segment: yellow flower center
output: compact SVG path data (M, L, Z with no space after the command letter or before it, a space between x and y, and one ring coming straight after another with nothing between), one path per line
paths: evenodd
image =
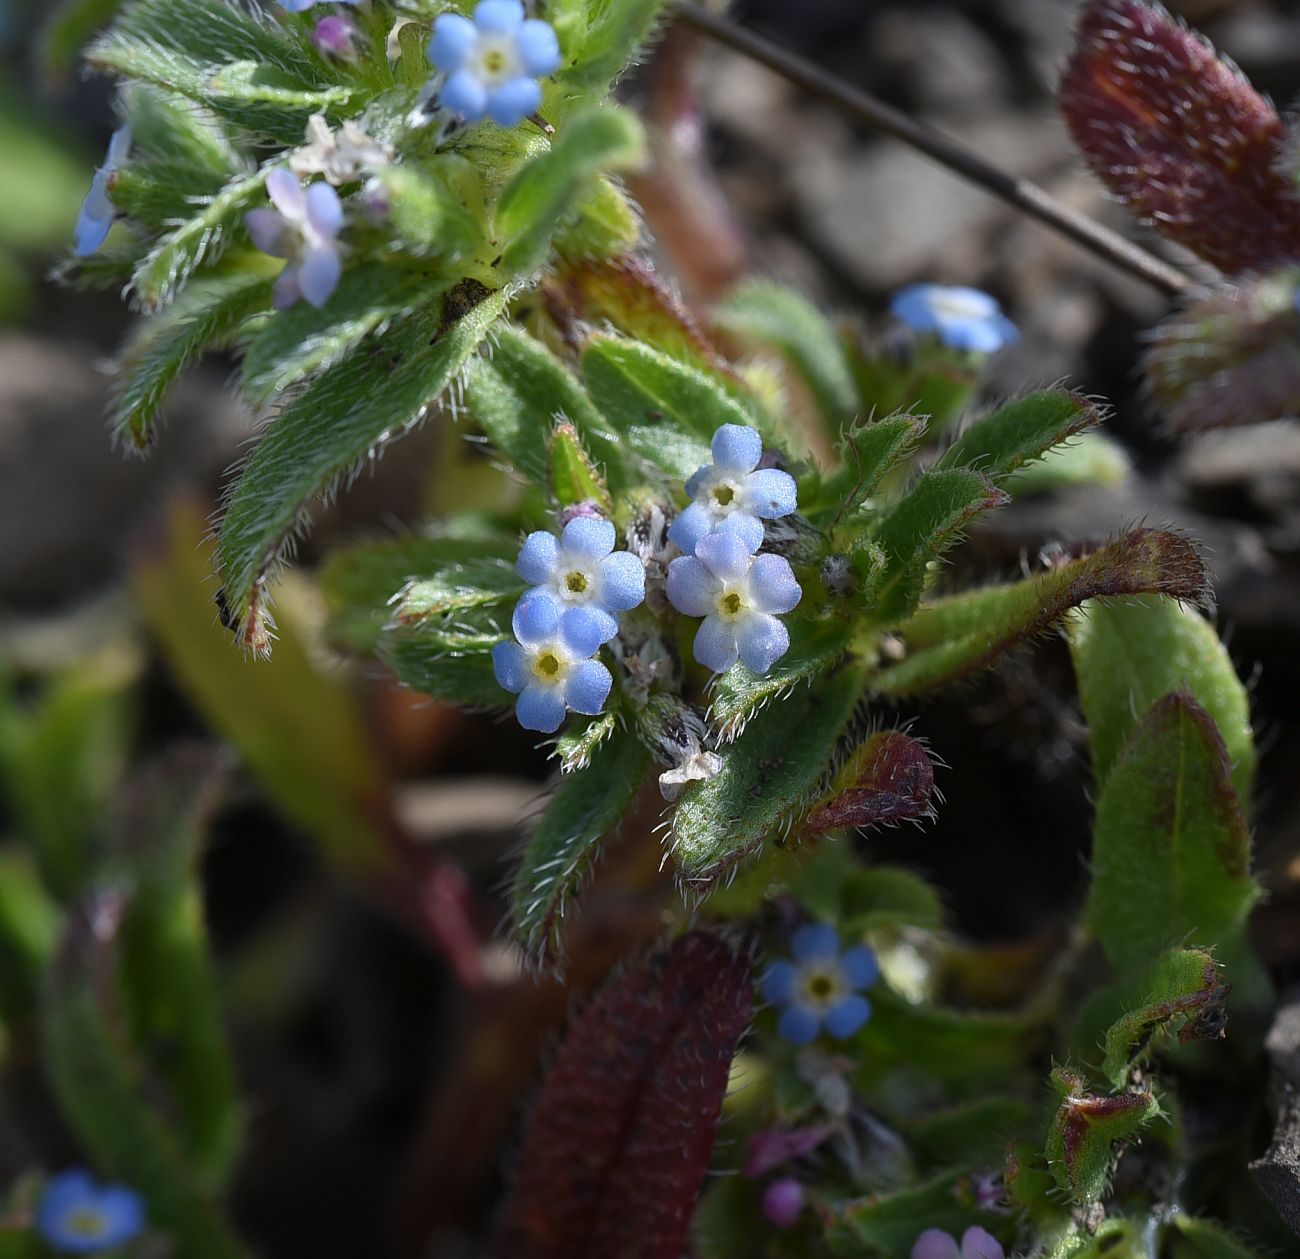
M736 492L734 487L725 483L714 486L713 493L716 503L720 506L728 506L732 504L736 496Z
M588 587L589 582L586 574L579 571L574 571L569 573L565 579L565 585L568 591L575 594L583 593Z
M562 663L556 654L551 651L542 651L536 658L533 665L533 670L538 677L545 681L554 681L558 676L562 668Z
M832 972L813 970L806 973L803 979L803 988L806 997L810 1003L820 1007L831 1006L842 994L842 984L838 976Z
M738 617L745 608L740 594L734 590L726 592L719 597L717 604L718 610L721 615L728 618Z
M63 1221L66 1231L79 1237L94 1238L102 1235L106 1232L107 1221L101 1212L89 1207L79 1207L69 1212Z

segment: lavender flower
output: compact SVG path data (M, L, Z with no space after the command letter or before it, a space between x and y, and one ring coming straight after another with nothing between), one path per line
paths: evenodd
M768 1185L763 1195L763 1213L768 1220L779 1228L790 1228L796 1223L805 1206L805 1192L801 1183L793 1178L787 1177L774 1181Z
M935 1228L929 1229L920 1234L911 1251L911 1259L1004 1259L1003 1248L996 1238L979 1226L972 1226L965 1231L959 1244L948 1232Z
M591 658L600 645L599 623L594 617L566 615L561 603L543 590L525 596L515 609L512 626L517 641L505 641L494 646L492 656L496 680L506 690L519 695L515 712L522 727L544 733L556 732L569 709L588 715L600 714L613 682L607 667Z
M321 307L337 287L342 268L337 240L343 221L343 210L337 194L328 183L317 182L304 190L290 170L280 167L269 172L266 179L267 190L275 209L259 208L245 214L245 224L256 247L273 256L289 259L272 289L272 303L278 310L287 308L303 297L314 307Z
M762 455L762 439L757 430L745 425L724 424L715 432L711 445L713 462L700 468L686 483L686 491L694 500L672 523L667 537L687 555L694 555L699 539L715 531L737 532L751 553L759 548L764 538L763 520L779 518L797 509L797 490L793 478L781 469L757 469Z
M561 604L566 618L579 612L595 623L601 644L611 639L618 630L617 614L638 606L645 596L645 567L637 557L626 551L612 553L616 535L612 522L593 516L576 516L565 525L559 539L547 531L531 532L519 553L516 566L520 576L534 588L523 597L542 590Z
M108 195L108 188L111 177L126 159L131 143L131 129L128 124L116 129L111 136L104 164L96 170L89 190L84 200L74 228L75 241L73 251L76 256L85 257L93 254L100 248L107 236L115 216L115 209Z
M452 12L437 16L427 53L433 65L447 76L440 93L441 104L469 123L488 117L503 127L513 127L539 108L543 96L539 79L556 71L562 60L554 30L547 21L526 19L523 4L517 0L480 0L471 19Z
M66 1253L87 1254L116 1247L137 1235L144 1227L144 1208L141 1198L132 1190L120 1185L98 1185L89 1173L81 1169L73 1169L52 1177L45 1186L36 1211L36 1231L55 1249Z
M891 309L895 316L917 332L934 332L943 343L955 349L991 353L1017 340L1020 335L1015 325L1002 313L995 297L971 287L947 287L930 284L915 284L900 290L891 298Z
M789 649L789 634L777 615L793 610L803 594L786 559L772 554L751 555L751 549L737 532L719 532L699 538L694 555L675 558L668 569L667 597L675 608L686 615L704 617L694 640L694 656L702 664L716 672L724 672L739 660L756 673L764 673Z
M318 20L312 32L311 39L317 50L324 56L331 56L344 60L355 60L360 31L347 15L331 14Z
M873 952L864 945L856 945L841 953L837 929L827 924L812 924L797 929L790 938L794 961L781 959L770 964L760 983L765 996L775 1004L785 1007L778 1019L778 1033L784 1038L798 1045L810 1044L822 1028L839 1040L851 1036L869 1020L871 1003L858 992L872 985L879 973Z

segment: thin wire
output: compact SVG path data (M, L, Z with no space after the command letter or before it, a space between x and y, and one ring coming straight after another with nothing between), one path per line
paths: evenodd
M850 116L921 151L944 166L1084 246L1093 253L1173 297L1186 292L1194 283L1187 275L1108 228L1063 203L1031 181L1007 174L945 135L917 121L805 59L783 49L762 36L715 15L699 5L682 0L674 6L678 17L686 24L722 44L757 61L809 93L831 102Z

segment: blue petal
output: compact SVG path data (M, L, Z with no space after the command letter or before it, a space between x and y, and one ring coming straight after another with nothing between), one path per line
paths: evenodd
M481 0L474 10L473 21L479 32L497 34L508 33L521 26L524 20L524 8L520 0Z
M280 0L282 7L291 12L302 12L314 6L319 0Z
M748 574L753 550L742 529L738 526L734 528L729 527L701 538L695 548L696 557L722 582L738 582Z
M521 694L516 706L516 716L523 728L547 734L554 733L562 724L566 711L564 701L557 688L531 683Z
M512 618L512 625L516 638L526 646L542 643L554 638L558 630L563 609L556 599L545 592L535 591L527 594L517 605Z
M759 549L764 539L765 532L763 523L757 516L741 511L733 511L718 524L714 532L733 534L741 539L747 553L751 554Z
M104 169L108 171L116 170L127 157L132 141L132 126L128 123L117 128L111 135L106 155Z
M713 525L712 517L701 504L692 503L674 519L669 528L667 536L669 541L673 543L687 556L693 555L698 541L712 531Z
M935 1228L931 1228L922 1232L917 1238L912 1247L910 1259L960 1259L960 1254L956 1240L945 1231Z
M432 36L428 45L428 56L431 63L437 68L449 74L459 70L477 42L478 32L473 22L465 16L455 13L442 13L435 19Z
M61 1215L67 1208L87 1199L95 1193L96 1185L90 1174L83 1169L71 1169L53 1176L46 1182L38 1208L38 1221L48 1213Z
M554 573L558 557L559 543L555 536L545 531L536 531L529 534L519 552L516 563L516 570L524 581L531 585L543 585L550 581Z
M735 636L740 660L752 671L759 674L765 674L778 659L789 650L790 642L789 635L783 623L773 616L758 612L751 613L735 621Z
M1004 1259L1004 1250L999 1241L983 1228L976 1225L966 1229L961 1240L961 1259Z
M713 469L710 463L697 469L685 482L685 488L687 496L693 499L697 495L699 487L703 479L711 473Z
M496 681L507 691L517 694L523 690L529 679L529 672L526 654L520 644L514 641L506 640L494 646L491 654Z
M695 636L693 649L695 658L701 664L717 673L726 672L738 659L738 649L734 623L716 615L709 615L701 624Z
M539 108L542 102L542 90L535 78L517 77L502 84L489 93L486 102L486 112L491 119L502 127L515 127Z
M991 318L997 315L999 308L998 300L988 293L970 286L934 286L934 300L951 306L960 305L965 308L964 312L971 318Z
M291 219L299 221L306 216L307 208L306 194L297 177L287 167L279 166L271 170L266 177L265 184L270 201L285 215Z
M794 997L798 980L798 971L794 964L787 960L779 960L771 963L764 973L760 981L761 990L767 999L776 1004L788 1004Z
M628 611L643 602L645 595L645 566L641 559L626 550L608 555L599 565L601 602L612 611Z
M469 123L482 118L486 112L488 96L486 89L477 76L465 69L452 73L442 88L440 94L440 103Z
M287 258L293 250L292 241L296 237L284 216L278 211L270 207L260 207L247 212L244 217L245 226L254 245L258 250L274 257Z
M864 997L854 994L843 998L827 1012L824 1019L826 1030L836 1038L843 1039L853 1035L868 1021L871 1013L871 1003Z
M753 606L760 612L775 614L783 614L792 610L800 601L802 592L789 563L784 557L766 553L755 557L750 568L750 592Z
M709 616L715 609L715 602L721 585L703 563L690 555L674 559L669 565L666 589L668 600L676 610L688 616Z
M565 688L565 701L571 709L582 714L595 716L601 712L608 697L612 684L611 674L603 664L595 660L585 660L574 667L570 673Z
M878 965L873 951L865 945L858 945L847 950L840 959L840 966L847 980L852 987L858 989L870 987L878 977Z
M762 438L756 429L746 425L724 424L714 434L711 447L715 467L730 471L749 472L756 467L762 457Z
M100 1191L99 1200L100 1208L108 1220L109 1228L104 1240L104 1246L109 1247L121 1244L142 1230L145 1220L143 1202L139 1195L122 1185L108 1185Z
M277 277L272 287L272 306L278 310L287 309L296 303L302 295L299 283L299 264L294 261L285 266Z
M580 516L574 518L564 527L560 544L563 550L584 559L599 560L611 553L616 539L615 526L609 521L595 516Z
M337 235L343 224L343 209L337 193L328 182L318 181L307 188L306 195L306 211L308 220L313 228L320 234L331 238Z
M748 475L745 482L746 507L756 515L765 519L774 519L795 512L797 505L797 487L792 475L781 470L768 468L756 471Z
M320 308L334 292L341 274L341 264L337 250L332 248L323 247L312 249L303 260L298 269L298 282L302 295L313 307Z
M525 72L535 77L543 77L552 73L559 67L562 59L555 31L548 22L536 18L523 22L516 39L516 46Z
M576 658L584 658L593 655L603 643L614 637L618 629L618 622L609 612L597 606L586 604L566 607L560 621L560 636L565 645Z
M788 1006L779 1017L777 1030L781 1037L797 1045L805 1045L811 1043L817 1036L820 1026L820 1019L817 1013L803 1006L797 1004Z
M940 286L928 284L913 284L893 294L890 303L891 312L905 324L917 331L933 331L938 325L934 303L941 291Z
M791 948L796 958L801 962L833 960L837 958L840 944L838 932L834 926L821 923L812 923L799 928L791 934Z
M96 218L83 209L75 224L73 252L77 257L87 257L93 254L101 247L109 232L113 220Z

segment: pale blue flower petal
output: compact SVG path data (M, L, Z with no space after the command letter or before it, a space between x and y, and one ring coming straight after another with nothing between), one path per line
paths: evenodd
M496 681L507 691L517 694L523 690L529 679L529 672L526 654L520 644L514 641L506 640L494 646L491 654Z
M429 60L435 67L449 74L458 71L477 43L478 31L471 19L457 13L442 13L435 19L432 36L428 45Z
M531 585L543 585L552 578L558 560L559 542L555 536L546 531L536 531L529 534L520 550L516 563L516 569L523 580Z
M486 101L486 112L491 119L502 127L514 127L538 109L542 102L542 90L535 78L519 77L507 81L489 92Z
M288 218L300 220L306 216L306 194L298 180L287 167L276 167L267 174L265 183L268 195L273 204Z
M750 569L750 592L754 607L760 612L772 614L783 614L792 610L800 602L802 590L795 578L789 562L783 557L768 553L755 556Z
M523 728L547 734L554 733L563 722L566 710L564 701L556 688L533 683L524 689L516 705L516 716Z
M711 446L714 466L729 472L747 473L757 467L762 455L762 438L756 429L746 425L724 424L717 429L712 439Z
M562 613L561 604L545 592L532 592L519 601L512 616L512 625L516 638L526 646L546 642L553 639L557 634Z
M262 207L247 212L244 217L245 226L254 245L259 250L274 257L287 258L292 251L291 229L287 221L280 212L269 207Z
M132 141L132 128L130 124L124 124L113 132L110 138L104 169L111 171L115 170L126 160Z
M112 216L100 217L83 207L74 227L74 239L73 252L76 256L85 257L92 255L101 247L108 235L112 224Z
M767 999L776 1004L788 1004L794 997L798 980L798 970L790 961L782 959L772 962L765 971L760 981L761 990Z
M702 562L692 556L683 556L675 559L670 563L667 576L666 591L669 601L676 610L688 616L709 616L715 609L715 602L720 588L717 580Z
M687 556L693 555L698 541L712 531L713 519L702 504L692 503L673 519L666 536Z
M800 927L791 934L791 948L794 955L800 962L829 961L836 959L839 951L839 936L835 927L829 924L815 923Z
M744 578L749 570L753 548L749 544L750 539L738 531L728 530L707 535L696 543L695 556L706 565L713 574L723 582L737 582Z
M480 0L474 11L473 20L480 33L505 34L515 30L521 26L524 20L524 8L520 0Z
M604 664L595 660L584 660L571 670L565 686L565 700L570 708L579 713L594 716L601 712L608 697L612 684L611 674Z
M740 539L747 554L752 554L761 546L765 535L764 525L757 516L737 511L723 518L714 531L716 533L731 533Z
M844 997L826 1012L824 1019L826 1029L832 1036L842 1039L854 1035L868 1020L871 1013L871 1003L864 997L855 994Z
M840 959L840 964L847 980L852 987L859 989L870 987L878 976L878 965L873 951L865 945L858 945L847 950Z
M702 481L713 471L712 464L706 464L697 469L685 482L685 488L687 496L693 499L697 494Z
M766 673L778 659L788 651L790 643L788 631L782 622L773 616L758 612L752 612L735 622L735 639L741 661L752 671L759 674Z
M778 1034L784 1039L796 1045L807 1045L816 1039L820 1025L820 1018L816 1012L799 1005L791 1005L784 1010L778 1020Z
M960 1254L956 1240L948 1233L935 1227L924 1231L917 1238L912 1247L910 1259L960 1259Z
M313 228L322 235L331 238L338 235L343 223L343 209L336 191L328 182L318 181L308 188L306 194L307 217Z
M598 517L580 516L570 521L564 528L560 542L563 550L590 560L598 560L610 554L616 541L615 526L609 521Z
M443 105L466 121L471 122L481 119L486 114L488 95L486 89L478 77L467 70L460 70L450 76L440 92L440 100Z
M560 636L565 645L574 656L579 658L591 656L605 642L617 634L618 622L608 611L596 605L585 604L567 607L562 614L560 622Z
M517 35L516 46L525 71L535 77L543 77L552 73L560 66L562 58L555 31L548 22L537 19L529 19L522 24Z
M630 610L643 602L645 594L645 566L640 558L628 551L619 551L607 556L599 564L601 599L604 606L612 611L619 612Z
M944 343L957 349L989 353L1018 338L1017 328L1000 312L997 301L991 295L969 287L920 284L906 287L891 298L891 311L914 330L935 333Z
M797 487L792 475L781 470L768 468L750 473L745 482L745 497L747 509L763 519L773 519L792 513L797 508Z
M724 672L734 664L739 656L734 622L728 621L717 615L709 615L701 624L695 637L693 651L698 662L717 673Z
M314 307L320 308L334 292L341 274L341 262L336 249L326 247L319 247L309 251L299 267L298 284L303 297Z
M288 11L296 13L305 11L313 7L319 0L280 0L281 5Z
M961 1259L1004 1259L1004 1249L997 1239L980 1226L975 1225L968 1228L964 1233L961 1240Z
M299 267L297 263L290 263L281 272L272 285L272 306L278 310L287 309L296 303L302 295L299 283Z

